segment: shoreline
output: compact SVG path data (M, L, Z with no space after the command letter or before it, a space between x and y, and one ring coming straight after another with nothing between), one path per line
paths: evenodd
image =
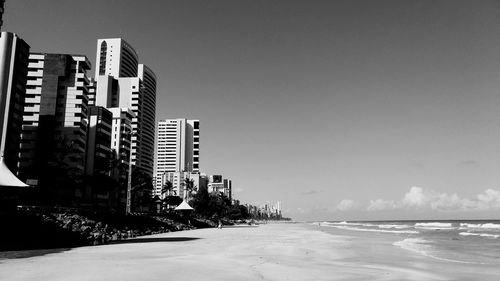
M498 280L500 276L500 269L483 266L466 266L443 261L436 261L392 245L391 236L379 235L369 235L354 236L345 231L324 232L316 225L300 223L269 223L256 226L237 225L221 229L213 228L190 230L143 236L127 240L120 243L70 249L66 251L28 258L0 260L0 280L7 280L125 280L207 280L207 276L212 280L380 280Z

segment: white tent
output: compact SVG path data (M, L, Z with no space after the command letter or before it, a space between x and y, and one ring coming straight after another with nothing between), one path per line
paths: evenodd
M183 201L180 205L175 208L175 210L193 210L193 209L184 199Z
M2 156L0 159L0 187L2 186L23 187L28 187L28 186L16 177L5 164Z

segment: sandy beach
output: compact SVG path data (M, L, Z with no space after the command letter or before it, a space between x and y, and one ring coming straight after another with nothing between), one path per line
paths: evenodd
M319 228L309 224L266 224L268 225L227 227L222 229L204 229L169 233L142 237L117 244L89 247L82 247L55 253L26 258L0 259L0 280L59 280L63 281L72 280L500 280L500 270L497 266L485 265L468 265L436 260L393 246L392 242L382 236L348 236L347 232L339 231L338 235L322 232Z

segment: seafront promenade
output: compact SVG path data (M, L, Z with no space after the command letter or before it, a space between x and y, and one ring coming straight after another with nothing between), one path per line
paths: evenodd
M237 226L220 229L215 228L183 231L140 237L115 244L89 247L82 247L45 255L18 259L0 259L0 280L49 280L53 281L66 280L80 281L85 280L190 280L328 280L498 280L499 270L488 272L489 267L478 267L433 260L391 245L378 238L376 244L371 241L369 236L364 238L341 235L334 235L320 231L318 226L295 223L252 226Z

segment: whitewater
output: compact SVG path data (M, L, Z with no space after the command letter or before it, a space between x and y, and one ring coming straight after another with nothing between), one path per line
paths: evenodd
M489 220L485 221L477 220L469 220L465 221L456 220L452 221L327 221L318 223L325 232L331 229L340 230L352 235L366 233L371 233L391 239L393 247L397 247L429 259L445 261L461 264L496 265L500 266L500 221L496 220Z

